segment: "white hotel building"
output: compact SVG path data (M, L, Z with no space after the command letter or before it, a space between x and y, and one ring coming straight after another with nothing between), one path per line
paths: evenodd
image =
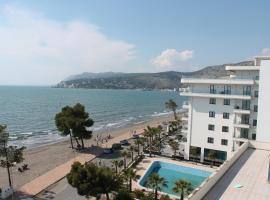
M188 110L186 117L182 118L187 122L183 131L187 138L187 140L184 144L185 159L190 159L190 148L196 149L200 161L203 162L207 157L210 150L214 150L219 159L224 160L229 159L233 152L237 150L245 140L257 140L261 142L270 142L270 57L255 57L255 66L226 66L226 70L231 74L227 77L216 79L206 79L182 78L181 83L187 86L179 95L188 97L188 103L182 106Z

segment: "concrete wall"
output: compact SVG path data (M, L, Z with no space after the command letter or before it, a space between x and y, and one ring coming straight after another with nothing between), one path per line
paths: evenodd
M270 142L270 122L269 118L270 114L270 60L263 60L261 61L260 72L259 88L258 117L258 121L257 136L256 140L262 142Z
M188 196L188 200L201 200L207 193L218 181L226 172L234 163L246 150L249 146L249 143L247 142L240 147L238 151L234 152L234 153L230 159L224 162L224 164L219 167L216 172L213 173L208 179L203 182L201 186L195 189L195 190L192 194Z
M231 105L223 105L223 99L216 99L216 105L209 104L209 98L193 98L192 119L191 146L195 146L197 147L213 149L228 152L228 158L230 153L232 149L232 139L234 131L234 117L233 110L234 104L231 100ZM223 119L223 112L230 113L230 119ZM229 141L227 146L221 145L221 139L225 139ZM208 124L212 124L215 126L215 130L213 131L208 130ZM215 118L209 118L209 111L215 111ZM222 132L222 126L229 126L229 132ZM212 144L207 142L208 137L214 138L214 143Z
M249 143L249 147L252 148L264 150L270 151L270 143L266 142L252 141L250 139Z

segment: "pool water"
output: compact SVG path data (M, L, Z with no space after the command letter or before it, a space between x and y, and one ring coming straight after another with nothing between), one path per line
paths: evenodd
M167 182L167 187L162 187L161 190L163 192L174 195L180 195L173 192L172 189L174 187L174 183L179 180L182 179L189 181L192 185L194 189L200 185L205 179L211 175L211 172L201 170L183 166L164 162L160 161L154 161L148 169L144 176L140 179L139 184L144 187L147 187L147 181L149 177L153 173L158 173L159 175L160 176L165 178Z

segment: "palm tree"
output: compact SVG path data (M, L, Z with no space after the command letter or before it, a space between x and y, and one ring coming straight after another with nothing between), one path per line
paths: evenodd
M175 120L177 120L176 110L178 106L171 98L169 101L165 102L165 104L166 108L172 110L173 111Z
M134 150L135 150L134 146L130 146L128 149L129 152L131 157L132 161L134 160Z
M134 143L134 144L138 146L137 147L138 157L140 154L140 145L142 145L142 141L141 138L137 138Z
M180 199L183 200L184 200L184 196L187 195L189 195L193 190L192 184L188 181L184 180L179 180L175 182L175 187L174 185L173 190L175 193L179 193L180 195Z
M147 182L147 186L153 189L154 191L155 196L155 200L159 199L158 198L158 191L162 190L161 189L161 187L167 187L167 182L165 178L158 176L160 175L156 173L152 173L152 175L148 178Z
M118 171L118 167L121 167L123 164L122 160L113 160L112 163L115 168L115 172L117 175Z
M23 157L23 151L25 148L26 147L22 147L18 148L17 146L8 146L8 140L9 134L10 133L6 132L6 125L0 125L0 167L6 168L7 170L8 178L9 182L9 186L12 187L11 176L10 168L14 167L15 165L15 163L19 163L23 162L24 158Z
M179 149L179 143L175 141L173 141L169 142L169 144L170 146L174 152L174 156L176 156L177 149L178 151Z
M141 177L135 173L137 172L135 171L131 168L129 168L124 171L124 176L129 182L128 187L129 185L129 190L131 193L132 189L132 180L136 181Z
M144 129L144 133L143 133L146 138L148 139L149 153L150 157L152 157L153 142L154 136L156 136L158 134L158 130L160 129L153 127L147 126L147 129Z
M126 151L122 151L124 152L121 152L121 155L124 159L124 167L126 170L127 164L127 158L129 155L130 154Z

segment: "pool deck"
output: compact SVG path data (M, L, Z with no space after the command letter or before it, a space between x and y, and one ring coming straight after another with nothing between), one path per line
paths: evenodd
M233 165L208 193L204 198L204 200L219 200L217 199L226 200L270 200L270 185L267 181L268 177L269 159L270 151L261 150L248 148L243 154ZM233 187L237 184L240 184L244 186L238 189Z
M213 172L217 169L215 168L210 168L209 166L203 165L199 163L196 164L192 162L183 161L175 160L167 158L161 157L147 157L144 159L136 166L137 174L138 175L142 177L145 173L153 161L161 161L182 166L189 167L206 171ZM133 190L136 189L145 189L146 191L146 188L139 185L139 179L137 182L133 181ZM175 196L173 195L168 195L171 197L175 200ZM161 192L160 192L162 194L166 194ZM147 189L150 191L152 190Z

